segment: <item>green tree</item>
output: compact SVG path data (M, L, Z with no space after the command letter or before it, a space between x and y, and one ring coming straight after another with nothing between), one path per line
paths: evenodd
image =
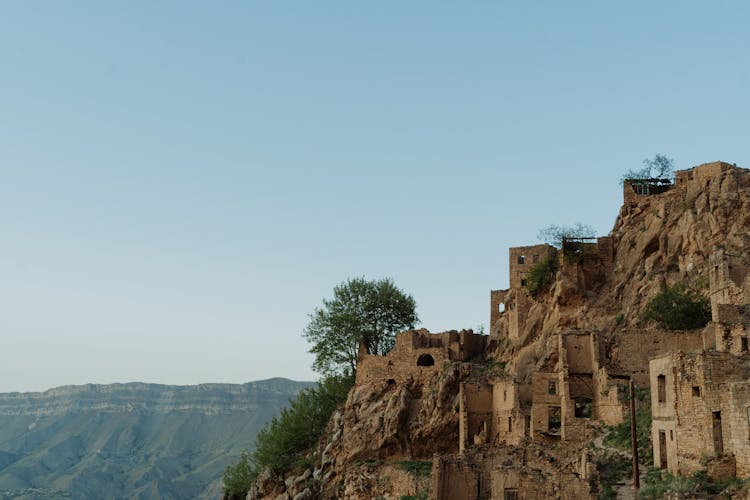
M643 159L643 168L636 170L628 170L621 178L620 183L631 180L638 180L670 178L674 175L674 160L662 154L656 154L653 159Z
M396 332L412 328L419 320L415 310L415 299L395 286L391 279L367 280L363 278L352 278L335 287L332 300L323 299L323 307L317 309L310 316L310 322L305 329L303 335L312 345L310 352L315 355L313 369L325 375L344 374L355 375L359 343L363 342L369 354L384 355L394 346Z
M596 231L592 226L578 222L570 226L552 224L538 231L538 239L558 248L562 248L562 243L564 238L592 238L596 236Z
M306 452L315 445L322 435L331 416L338 406L345 402L349 390L353 384L353 378L349 376L331 376L320 381L317 386L301 391L297 398L290 402L290 406L282 410L280 414L267 423L256 437L256 448L251 457L260 469L268 468L274 472L279 473L304 463Z
M242 452L241 457L238 463L227 466L223 475L223 485L225 497L232 498L240 498L244 499L257 475L255 467L251 460L250 455L246 452Z
M662 327L672 330L684 330L702 328L711 320L711 310L710 301L700 293L681 284L677 284L672 287L667 287L653 298L646 307L643 315L643 319L657 321Z

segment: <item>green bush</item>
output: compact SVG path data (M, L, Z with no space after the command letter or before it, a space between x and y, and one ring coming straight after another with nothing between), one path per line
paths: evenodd
M557 268L557 256L553 252L553 254L534 265L529 269L525 276L527 288L531 294L535 296L553 281Z
M685 330L703 328L711 319L711 310L710 301L700 293L688 288L681 284L677 284L672 287L668 287L653 298L647 306L643 315L644 320L653 320L669 330Z
M639 492L639 499L654 500L659 499L670 493L681 495L697 495L703 498L707 496L713 497L727 490L745 484L744 480L733 478L723 481L710 481L704 471L699 471L691 476L674 476L667 471L650 467L647 472L644 483Z
M248 452L242 452L239 462L233 465L229 465L225 470L223 476L223 485L224 493L231 498L245 498L249 490L257 475L257 470L252 463Z
M635 393L637 402L636 413L636 436L639 458L639 462L646 464L653 463L653 455L651 431L651 413L650 390L637 388ZM630 418L628 413L626 420L619 424L608 427L608 431L603 440L604 444L630 452L632 448L631 439L631 427ZM625 401L629 400L627 391L625 394Z
M402 496L401 495L400 500L426 500L429 498L428 493L427 491L420 491L415 494L416 495L410 495Z
M605 452L597 457L595 461L602 488L598 496L598 500L615 500L617 496L613 486L624 479L632 475L632 465L631 460L617 453L609 452Z
M346 399L349 390L353 384L353 378L346 376L331 376L319 382L317 386L303 390L296 399L291 401L290 406L282 410L280 414L265 425L256 438L256 447L252 457L258 468L269 468L277 474L293 467L304 464L306 452L315 445L322 435L332 414Z
M427 477L431 475L432 467L432 463L429 461L403 461L399 463L403 470L415 476L420 477Z

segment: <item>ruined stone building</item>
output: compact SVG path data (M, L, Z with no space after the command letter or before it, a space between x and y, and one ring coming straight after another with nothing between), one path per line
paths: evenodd
M750 331L750 277L747 256L729 253L722 246L715 246L709 260L709 275L712 321L705 330L714 337L700 352L687 352L677 349L661 356L653 357L650 362L650 383L652 395L652 436L655 466L670 470L673 474L688 475L707 468L710 477L723 478L736 476L742 478L750 477L750 350L748 346ZM712 165L694 168L688 175L681 175L683 184L711 182L717 169L728 170L726 164Z
M361 344L358 357L356 379L357 385L372 382L399 384L411 380L424 380L434 376L443 369L446 362L455 361L468 361L484 351L487 336L475 334L471 330L453 331L434 334L425 329L401 332L397 334L394 348L386 355L370 355Z

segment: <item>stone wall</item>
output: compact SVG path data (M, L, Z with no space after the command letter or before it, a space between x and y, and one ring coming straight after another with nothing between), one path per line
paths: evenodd
M493 435L492 422L493 418L492 401L492 387L486 384L478 382L461 383L459 390L459 451L463 452L467 447L475 445L480 446L488 442Z
M546 244L509 248L509 255L510 273L509 280L511 289L518 289L525 286L525 276L530 268L556 252L556 250L553 246Z
M474 333L470 330L445 332L433 335L426 329L401 332L397 334L394 348L385 356L368 354L361 346L357 364L356 385L374 381L400 384L410 379L423 380L436 375L448 361L466 361L483 352L487 337Z
M689 475L705 468L706 458L728 454L733 454L737 461L736 472L739 477L750 477L750 379L750 358L737 357L729 353L713 351L692 354L677 352L656 358L651 361L652 421L652 435L655 465L659 468L665 466L672 474ZM663 457L666 448L666 465Z
M496 457L492 459L485 457L458 457L446 456L433 459L432 480L432 499L441 500L517 499L574 498L584 500L595 498L588 482L575 472L561 469L560 464L540 461L528 461L517 456Z
M515 381L509 380L495 381L492 387L493 407L493 440L494 444L517 445L521 443L528 433L526 422L526 417L522 411L519 387Z
M637 386L644 387L649 386L649 359L674 351L693 352L699 352L713 344L713 331L705 330L674 331L654 330L625 330L617 333L610 343L616 346L609 351L609 360L607 364L610 372L632 376Z

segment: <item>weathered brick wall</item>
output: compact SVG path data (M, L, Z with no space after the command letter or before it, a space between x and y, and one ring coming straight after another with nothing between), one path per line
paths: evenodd
M532 374L532 397L531 420L531 432L533 437L540 433L549 433L549 407L560 407L562 412L560 390L562 383L562 376L558 373L553 373L537 372ZM551 390L551 383L554 383L554 394L550 394Z
M607 270L611 269L613 265L614 253L614 247L612 238L608 236L597 238L597 249L598 257L600 262Z
M518 247L513 247L509 249L510 267L509 271L510 273L509 280L511 289L518 289L522 287L522 281L530 268L534 265L540 262L555 252L555 248L547 244Z
M506 314L508 318L508 337L513 341L518 340L525 327L528 314L532 304L532 299L526 289L522 288L514 291L512 295L512 300L508 303L506 303ZM511 310L507 310L508 305Z
M710 270L709 275L710 294L713 320L717 322L726 322L731 320L726 315L731 315L731 311L721 307L727 304L742 305L750 303L750 269L744 256L727 254L723 249L717 248L709 257Z
M437 500L477 500L477 492L479 484L479 471L471 464L463 462L459 460L449 460L439 457L433 458L432 475L432 485L431 489L433 498Z
M743 478L750 477L750 381L743 381L729 384L727 394L727 414L730 445L735 458L736 472L737 476Z
M427 329L401 332L397 334L394 348L386 356L372 355L360 351L357 364L356 384L360 384L373 381L385 382L389 380L401 383L409 379L424 380L437 374L447 361L464 361L470 359L483 351L487 337L468 331L458 332L454 331L435 334L431 334ZM420 366L420 358L424 359L431 356L433 364L429 366Z
M707 352L687 354L679 352L653 359L651 365L652 413L652 434L655 464L660 465L661 455L658 430L668 431L667 449L668 467L671 473L688 475L705 468L705 459L721 452L735 455L737 462L737 474L744 478L750 475L750 429L748 425L748 408L750 404L750 367L746 360L724 352L711 351ZM659 402L658 375L666 376L666 401ZM716 415L720 415L721 419L715 432Z
M559 336L559 344L560 353L563 354L563 366L568 369L570 373L592 374L594 370L594 350L592 334L588 332L586 333L568 333Z
M502 464L490 460L477 462L464 460L454 457L437 457L433 460L432 479L432 498L439 500L470 500L510 498L509 494L514 491L519 499L535 500L553 498L573 498L584 500L595 498L590 491L588 482L580 478L578 474L562 470L557 466L546 464L542 469L521 464L519 460L502 460Z
M459 450L463 451L475 444L479 445L490 441L493 435L492 422L493 418L492 405L492 387L483 383L475 382L469 382L460 384L459 393Z
M490 323L489 333L492 335L497 335L496 326L498 321L505 311L505 297L509 290L490 290ZM503 311L500 310L501 303L503 306Z
M607 365L610 371L631 375L638 386L644 387L649 385L649 359L675 351L692 352L698 352L704 349L704 336L713 337L713 333L700 330L667 332L667 331L653 331L629 330L618 333L616 337L612 342L616 347L610 351L610 361Z
M660 445L659 433L663 432L666 439L666 463L670 472L676 474L678 470L677 444L675 440L676 417L676 388L675 355L668 353L652 359L650 363L650 381L652 412L652 441L655 467L659 467L663 460L662 455L663 451ZM664 401L659 401L659 388L658 379L659 375L664 376Z
M520 399L520 391L517 383L510 380L495 381L492 388L493 406L492 410L494 416L493 423L494 443L498 444L519 445L527 433L525 416L521 408Z

